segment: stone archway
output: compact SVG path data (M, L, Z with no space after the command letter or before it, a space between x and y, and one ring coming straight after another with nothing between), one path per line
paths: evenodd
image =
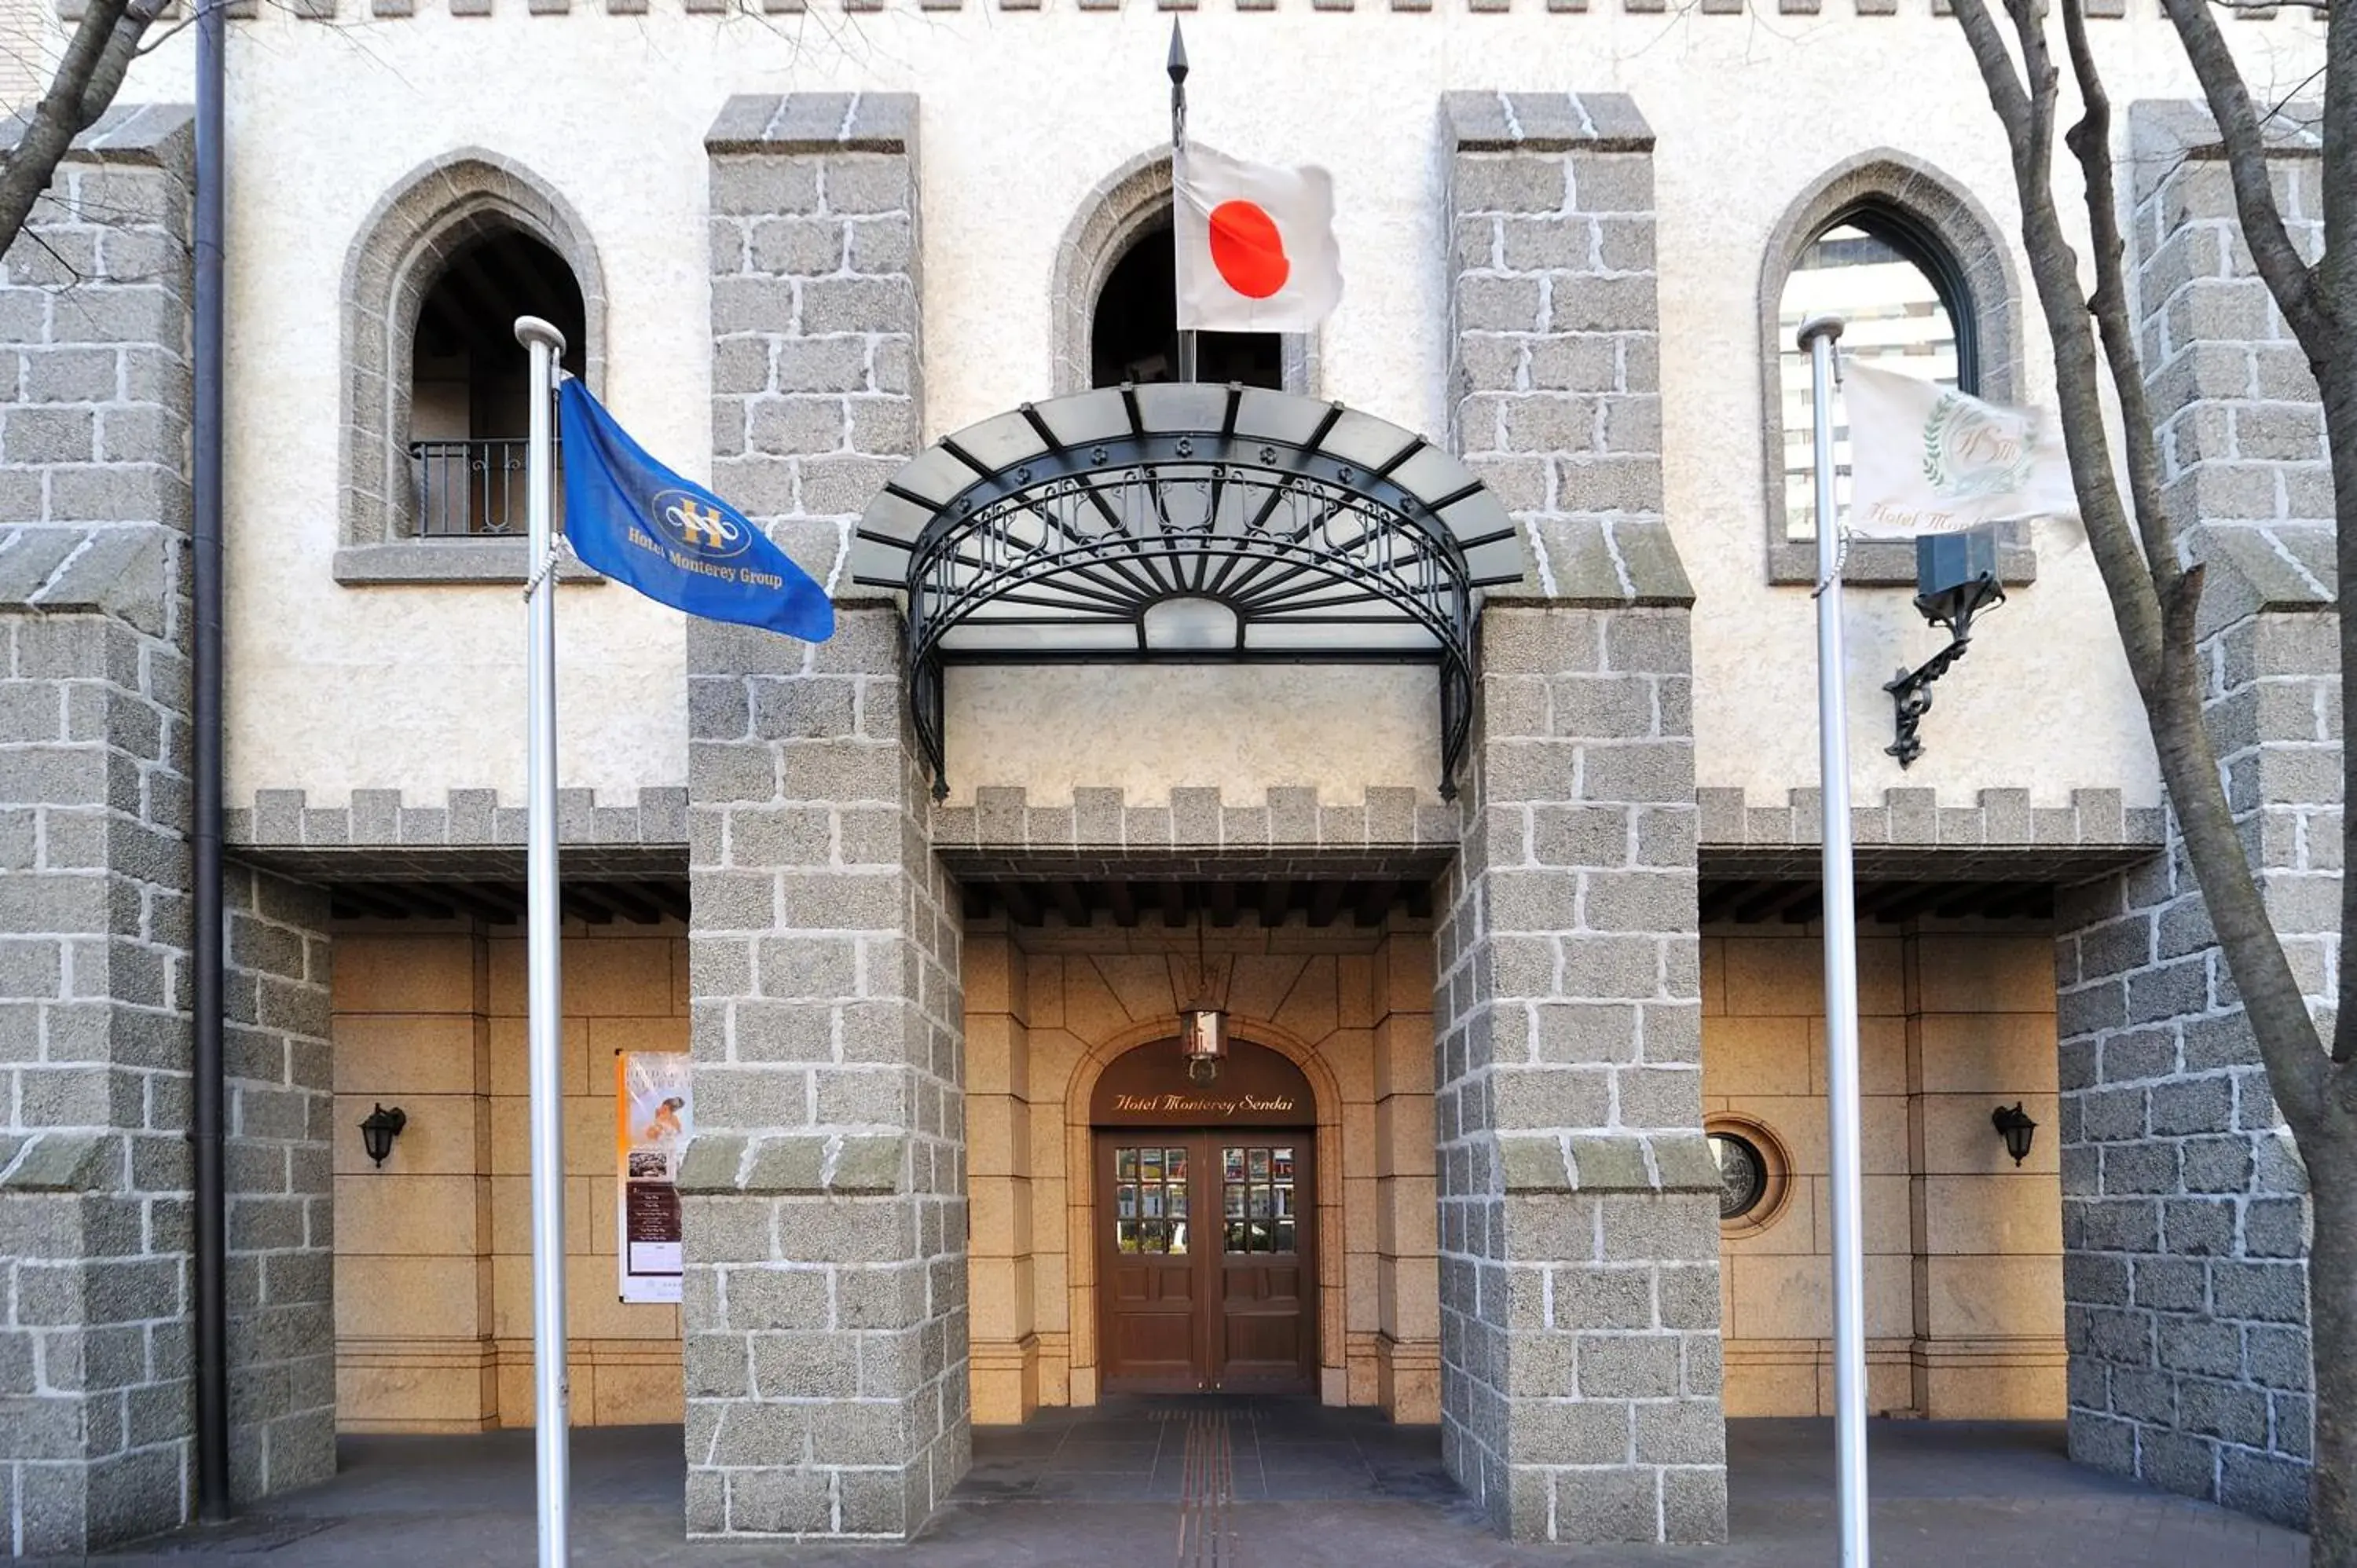
M1086 1175L1094 1200L1085 1254L1094 1269L1099 1389L1109 1392L1312 1392L1321 1381L1319 1260L1341 1239L1325 1234L1318 1174L1340 1153L1330 1135L1319 1148L1317 1098L1306 1074L1286 1056L1243 1038L1233 1039L1214 1077L1199 1079L1170 1037L1136 1046L1104 1066L1090 1099L1091 1155L1086 1166L1068 1166L1068 1180Z
M1098 1284L1092 1240L1098 1197L1092 1151L1095 1100L1100 1081L1111 1065L1170 1036L1167 1022L1140 1025L1100 1042L1080 1060L1064 1090L1065 1239L1070 1310L1072 1402L1095 1403L1101 1359L1094 1296ZM1343 1090L1339 1076L1317 1047L1268 1021L1241 1016L1230 1020L1232 1036L1278 1055L1307 1080L1313 1101L1311 1125L1329 1155L1315 1165L1318 1229L1337 1242L1318 1251L1316 1261L1322 1398L1331 1384L1334 1402L1345 1402L1345 1315L1344 1182L1350 1167L1342 1129Z
M342 544L361 547L396 541L409 531L405 507L414 333L424 299L446 259L490 230L511 228L548 247L571 273L583 304L582 375L593 391L603 391L606 292L596 248L582 217L544 182L511 158L479 148L462 148L429 160L412 171L361 223L346 263L343 290Z

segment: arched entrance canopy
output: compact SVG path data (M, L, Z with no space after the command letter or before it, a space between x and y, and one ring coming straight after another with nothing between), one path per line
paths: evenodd
M940 795L945 793L942 673L947 662L1409 660L1439 668L1443 795L1450 795L1471 712L1472 588L1521 580L1523 556L1512 520L1462 464L1422 437L1345 406L1252 387L1180 383L1109 388L1029 404L948 435L904 466L863 515L850 567L856 583L906 592L911 714Z

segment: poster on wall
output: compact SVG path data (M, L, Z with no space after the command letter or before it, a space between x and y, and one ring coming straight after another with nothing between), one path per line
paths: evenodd
M692 1128L690 1055L677 1052L618 1051L615 1055L617 1075L619 1296L630 1303L678 1303L682 1300L683 1232L681 1207L675 1185L683 1151Z

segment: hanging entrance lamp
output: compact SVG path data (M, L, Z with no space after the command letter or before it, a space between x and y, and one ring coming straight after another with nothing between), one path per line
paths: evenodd
M1180 1043L1190 1079L1205 1086L1215 1080L1227 1052L1226 973L1215 974L1205 955L1202 917L1199 910L1196 925L1197 952L1194 986L1179 1010Z

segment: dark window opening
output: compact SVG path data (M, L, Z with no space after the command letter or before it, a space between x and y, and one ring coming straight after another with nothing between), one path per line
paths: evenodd
M1165 225L1143 234L1115 265L1099 295L1092 324L1092 386L1102 387L1174 381L1178 376L1173 231ZM1208 332L1197 334L1197 380L1219 385L1230 381L1283 391L1283 338L1273 333L1239 334Z
M469 241L450 254L421 303L413 347L409 446L416 493L416 532L424 536L503 535L521 532L525 523L524 465L528 424L528 353L514 338L514 320L522 314L543 317L565 335L565 369L580 375L586 358L586 311L579 285L564 261L544 244L513 229L497 229Z
M1843 356L1975 394L1981 390L1977 329L1969 283L1953 253L1921 217L1887 202L1867 199L1837 213L1793 258L1783 285L1778 324L1785 488L1785 532L1790 541L1815 538L1813 426L1811 360L1796 344L1797 328L1809 318L1831 312L1846 319L1840 348ZM1835 427L1835 503L1845 516L1848 506L1849 465L1846 426Z

